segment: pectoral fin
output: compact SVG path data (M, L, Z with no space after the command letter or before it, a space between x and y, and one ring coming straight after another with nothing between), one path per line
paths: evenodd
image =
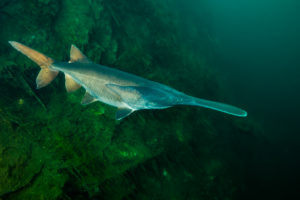
M116 120L120 120L126 117L132 113L133 112L135 111L129 108L123 107L119 107L116 113Z
M65 75L65 85L67 92L71 92L75 91L81 87L81 85L74 81L70 75L66 74Z
M83 98L81 102L82 105L85 105L95 102L97 99L92 96L92 95L87 92L86 92L84 97Z

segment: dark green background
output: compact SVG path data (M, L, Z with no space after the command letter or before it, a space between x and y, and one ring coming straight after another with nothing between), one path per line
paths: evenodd
M223 0L60 0L0 0L0 199L175 199L287 199L299 197L299 131L298 124L300 78L299 67L300 3L295 0L281 1L277 0L253 1ZM120 122L114 121L115 109L99 102L86 106L80 105L84 89L69 94L65 91L63 74L59 75L52 84L39 90L35 90L35 80L39 67L8 45L8 40L15 40L31 47L57 60L68 61L70 44L76 44L92 61L138 75L170 86L193 96L229 103L246 109L249 113L248 118L238 118L202 108L180 106L162 110L138 111Z

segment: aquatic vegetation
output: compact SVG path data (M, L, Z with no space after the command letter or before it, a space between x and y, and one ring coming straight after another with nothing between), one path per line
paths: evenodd
M0 199L7 199L195 199L231 199L239 183L232 179L234 173L227 168L228 162L221 156L225 154L229 160L235 156L234 149L235 145L227 137L236 137L238 132L245 132L248 138L260 132L254 123L250 126L248 122L224 118L203 109L193 109L185 107L177 107L166 110L134 113L126 121L118 122L114 120L115 109L100 103L83 106L79 104L84 93L83 89L67 94L64 87L64 77L60 74L48 87L41 90L35 90L35 77L40 69L6 45L8 40L22 41L36 49L58 60L69 60L68 49L72 43L80 46L91 60L142 76L169 85L193 95L213 98L222 97L220 83L211 67L213 58L211 54L203 50L209 45L202 40L204 25L190 22L195 27L187 30L192 41L203 41L199 48L183 39L187 34L183 28L184 19L171 1L149 0L138 1L128 0L63 1L47 0L26 0L0 7L0 11L15 17L0 17L0 24L4 27L0 32L0 83L0 91L3 95L0 99Z
M78 0L74 1L70 0L64 0L61 4L61 9L62 11L58 14L55 25L55 29L56 33L61 41L66 44L70 44L74 43L81 46L82 45L87 44L89 37L90 32L93 25L93 17L89 13L91 12L91 8L86 0Z

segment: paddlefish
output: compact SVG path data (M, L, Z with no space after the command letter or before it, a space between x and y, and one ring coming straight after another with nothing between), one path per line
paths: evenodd
M44 87L51 83L54 78L61 72L65 74L65 85L67 92L72 92L83 86L86 92L81 102L84 105L99 101L112 106L117 107L116 116L116 120L120 120L128 116L135 111L146 109L163 109L178 105L183 105L198 106L218 111L240 117L247 117L247 112L237 107L209 100L193 97L170 87L135 75L102 65L94 63L87 58L75 45L71 45L69 62L63 62L57 61L29 47L14 41L8 41L14 48L26 56L34 62L41 68L36 79L36 87L39 89Z

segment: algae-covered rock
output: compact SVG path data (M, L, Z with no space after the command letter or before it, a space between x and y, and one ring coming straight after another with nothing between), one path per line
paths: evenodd
M63 186L64 186L67 179L67 175L56 171L58 169L49 169L50 167L45 164L41 170L39 172L34 178L30 185L22 189L21 192L17 192L9 195L7 199L16 200L29 199L27 200L44 199L55 200L62 196L63 192Z
M6 129L1 128L0 141L0 196L8 196L12 194L17 193L27 187L30 186L35 179L39 175L43 168L44 163L42 157L42 153L39 146L29 141L26 137L18 135L10 135L14 132ZM9 124L5 125L9 127Z
M90 14L91 12L91 8L88 1L84 0L75 0L77 1L69 0L63 0L61 3L61 10L57 18L57 22L55 24L55 30L62 42L68 44L72 44L72 43L76 44L80 46L88 43L90 31L94 23L93 18ZM102 6L99 3L98 6Z

